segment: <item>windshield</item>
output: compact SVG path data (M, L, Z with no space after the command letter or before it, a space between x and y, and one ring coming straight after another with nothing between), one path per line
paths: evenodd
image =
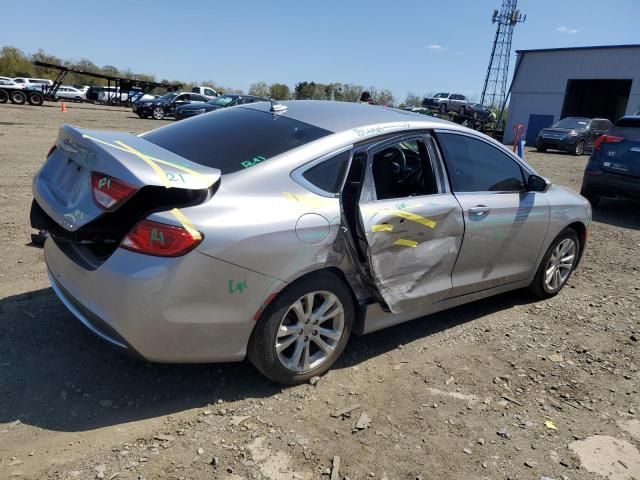
M168 93L160 97L161 100L170 101L177 97L178 93L172 92L170 93Z
M449 93L438 93L433 97L436 98L447 98L449 95Z
M588 119L584 118L565 118L556 123L553 127L558 128L568 129L583 130L587 127L588 123Z
M207 103L211 105L221 106L223 107L229 104L235 100L235 97L227 96L222 96L212 100L209 100Z

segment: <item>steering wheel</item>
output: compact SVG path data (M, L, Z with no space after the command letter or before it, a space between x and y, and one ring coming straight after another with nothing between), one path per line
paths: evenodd
M383 153L383 158L387 159L390 162L397 163L397 158L398 156L400 161L398 175L405 171L407 162L406 157L404 153L400 148L396 147L388 147Z

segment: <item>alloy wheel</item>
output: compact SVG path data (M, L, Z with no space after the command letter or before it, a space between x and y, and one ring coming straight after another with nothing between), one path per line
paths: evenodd
M345 315L343 306L337 296L327 291L315 291L303 295L291 305L285 314L279 326L276 337L275 348L280 363L289 370L299 373L303 373L319 367L331 357L345 332Z
M576 257L576 253L577 249L574 240L570 238L566 238L558 244L554 250L547 263L544 276L544 281L546 286L549 291L555 291L560 289L567 280L572 270Z

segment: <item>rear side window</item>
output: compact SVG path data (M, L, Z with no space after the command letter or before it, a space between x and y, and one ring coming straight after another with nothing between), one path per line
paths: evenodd
M445 151L449 175L454 192L519 191L524 190L524 184L522 171L519 165L505 153L483 141L463 135L450 133L439 133L438 138Z
M220 109L209 115L198 116L187 122L178 122L145 134L144 139L196 163L221 170L223 174L228 174L249 168L268 159L332 133L326 130L282 116L246 108Z
M350 155L350 151L346 151L316 165L306 170L302 175L306 180L318 188L326 192L335 194L340 192L342 183L349 161Z
M616 122L616 127L631 127L640 128L640 117L629 117L625 118L623 117Z

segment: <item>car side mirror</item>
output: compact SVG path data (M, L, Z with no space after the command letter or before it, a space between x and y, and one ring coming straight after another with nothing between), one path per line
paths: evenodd
M550 181L538 175L533 174L528 177L527 181L526 190L533 192L546 192L551 185Z

